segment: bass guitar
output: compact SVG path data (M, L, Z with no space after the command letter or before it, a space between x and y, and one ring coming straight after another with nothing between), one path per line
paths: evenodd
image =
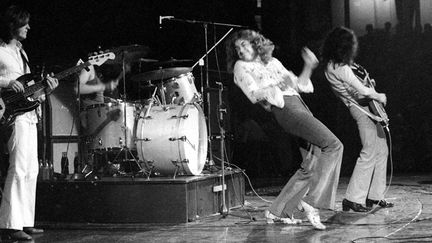
M384 127L388 127L389 125L389 119L387 114L384 108L383 104L375 100L369 100L368 104L370 109L372 113L380 119L375 119ZM370 78L369 73L366 71L367 70L358 64L353 64L351 67L356 77L364 84L368 87L374 89L375 91L375 82Z
M20 92L18 93L9 89L2 89L0 96L0 126L5 126L12 124L17 116L36 109L39 105L38 97L44 94L44 91L48 86L47 80L39 75L29 73L21 76L16 80L21 82L24 87L24 92ZM109 59L114 59L115 55L111 52L105 53L89 57L88 61L63 71L54 75L53 77L59 80L80 71L88 66L95 65L99 66Z

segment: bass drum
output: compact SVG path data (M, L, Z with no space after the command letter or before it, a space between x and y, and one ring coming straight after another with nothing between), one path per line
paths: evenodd
M137 152L140 160L151 165L153 171L165 175L176 174L176 172L184 172L188 175L199 175L202 171L204 167L207 154L207 129L204 115L200 107L194 104L187 104L182 106L178 105L160 106L147 107L143 110L137 123L136 138L136 142Z

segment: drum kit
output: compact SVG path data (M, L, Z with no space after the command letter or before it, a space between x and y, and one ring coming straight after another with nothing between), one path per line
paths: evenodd
M144 101L130 101L116 100L112 102L90 105L83 109L85 116L86 128L82 131L88 155L94 158L95 155L101 155L109 161L102 162L112 165L116 168L116 174L125 174L119 164L133 161L138 169L137 173L141 173L148 178L152 175L199 175L203 170L206 162L208 143L208 134L206 121L202 106L201 94L197 91L191 67L161 67L156 70L138 73L130 77L131 81L137 83L140 87L153 88L152 96ZM172 59L162 62L152 59L145 59L148 49L138 45L117 47L113 49L117 58L109 62L125 65L134 62L151 62L161 66L190 62L192 60L182 60ZM122 98L126 100L126 86L124 86L124 94Z

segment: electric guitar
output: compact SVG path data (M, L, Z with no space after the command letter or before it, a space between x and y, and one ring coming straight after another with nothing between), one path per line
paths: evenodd
M48 87L47 80L39 75L30 73L20 76L17 81L21 82L24 87L24 92L18 92L8 89L2 89L0 93L0 126L5 126L12 124L17 116L35 109L39 106L40 102L36 99L44 94L44 89ZM89 57L88 61L63 71L52 76L60 80L81 70L89 66L94 65L100 66L109 59L114 59L115 55L111 52L105 53Z
M387 127L389 126L389 119L387 114L384 108L383 104L375 100L369 100L368 104L370 109L372 113L380 119L374 119L379 122L382 126ZM374 89L375 91L375 84L370 77L368 72L361 66L357 64L352 64L351 68L358 79L364 84L368 87ZM374 118L370 116L373 120Z

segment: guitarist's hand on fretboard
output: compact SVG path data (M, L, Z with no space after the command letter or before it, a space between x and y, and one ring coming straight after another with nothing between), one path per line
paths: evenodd
M53 77L54 76L53 72L52 74L47 76L46 80L47 80L48 87L45 89L47 89L46 91L47 93L51 93L58 85L58 79Z

